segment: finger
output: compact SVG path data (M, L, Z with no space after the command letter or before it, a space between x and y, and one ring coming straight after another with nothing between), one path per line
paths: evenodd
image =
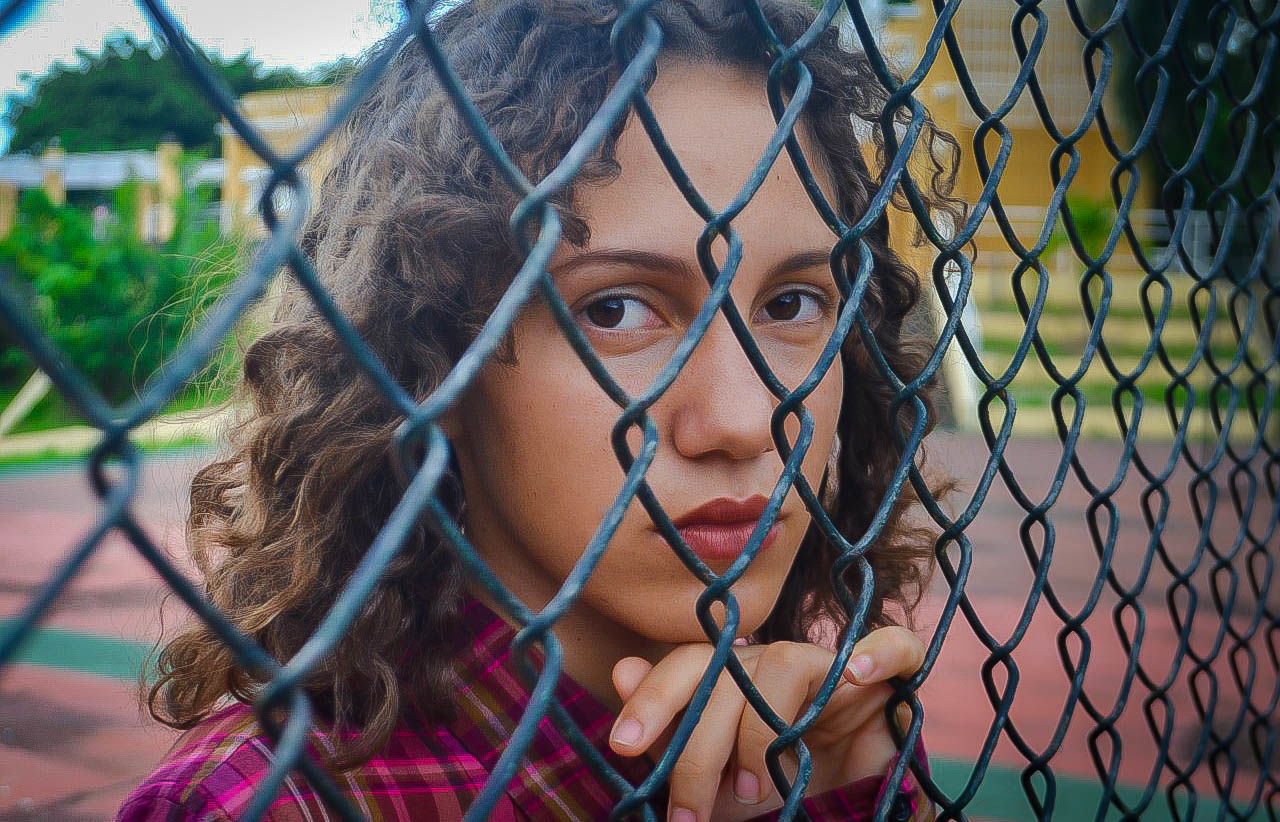
M669 782L670 792L670 809L668 817L673 822L707 822L710 818L727 765L732 757L745 700L737 685L726 671L721 674L695 727L673 768Z
M905 736L909 730L913 720L913 713L911 707L906 703L901 703L894 709L894 718L898 731Z
M615 664L612 673L612 680L614 687L620 698L624 702L631 698L645 676L654 666L646 660L639 657L626 657Z
M688 704L712 653L711 645L698 643L681 646L673 651L648 670L623 704L610 735L610 747L620 755L635 756L648 750L677 713Z
M778 642L767 645L756 659L752 680L770 708L784 721L791 724L817 688L810 683L815 678L819 684L827 672L833 655L823 649L789 642ZM778 736L753 707L748 702L743 708L739 725L733 778L734 794L739 801L748 804L756 804L767 798L771 791L772 781L767 768L766 749Z
M895 676L911 676L924 664L925 644L915 633L901 626L886 626L871 632L855 645L845 673L846 677L855 684L864 685L881 682Z

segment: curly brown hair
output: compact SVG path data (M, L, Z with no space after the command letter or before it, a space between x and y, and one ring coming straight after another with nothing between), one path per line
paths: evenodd
M230 453L199 471L192 483L187 539L210 601L275 658L287 661L312 634L402 495L391 440L403 418L351 364L342 341L296 284L288 285L269 330L246 351L241 389L247 411L231 434ZM415 397L424 398L439 384L477 332L522 261L507 218L518 201L453 106L420 47L412 44L398 51L346 126L300 242L326 288L394 378ZM619 12L613 0L468 0L432 22L435 37L495 136L531 179L539 179L559 162L619 76L608 37ZM316 704L338 726L360 730L329 764L338 769L355 766L377 751L409 705L438 722L451 716L447 683L464 580L456 555L422 522L400 551L346 636L303 684ZM838 428L843 446L827 491L832 521L851 540L864 535L902 457L898 434L912 427L915 413L890 411L894 395L853 333L842 350L845 392ZM814 83L802 120L835 187L837 212L850 224L865 212L877 184L857 140L858 124L878 120L887 97L864 55L841 48L837 29L829 27L804 56ZM192 727L228 696L252 703L264 674L242 668L213 630L195 623L164 645L147 702L155 718L178 728ZM772 61L748 15L729 0L666 0L651 9L663 32L663 57L728 64L763 76ZM920 298L917 276L890 247L888 220L883 215L865 235L876 265L863 307L885 358L899 376L917 375L928 349L904 330L904 319ZM837 551L811 526L773 612L756 636L759 641L806 640L818 621L845 625L829 573ZM931 568L932 536L910 525L906 514L914 501L908 486L868 554L876 585L869 625L888 622L887 603L909 613ZM556 199L567 243L584 246L590 227L575 207L575 192L618 175L614 146L625 122L619 122L595 157ZM951 193L957 145L929 122L921 141L930 162L920 186L930 207L959 213ZM801 0L765 0L764 16L785 43L798 39L816 16Z

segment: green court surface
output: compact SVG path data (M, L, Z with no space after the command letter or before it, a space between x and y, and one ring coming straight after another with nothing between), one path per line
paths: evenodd
M147 643L56 628L40 628L21 646L16 662L126 680L135 680L152 647ZM983 782L966 809L971 818L991 820L1020 820L1032 818L1032 813L1023 792L1020 769L993 764L987 769ZM1059 776L1056 780L1055 819L1071 820L1094 818L1102 793L1101 787L1090 779ZM930 756L930 767L939 785L951 796L959 794L973 770L973 763L945 757ZM1155 797L1141 817L1145 820L1174 820L1163 795ZM1200 800L1193 818L1219 818L1217 802ZM1120 795L1131 800L1141 796L1141 789L1122 786ZM0 635L13 628L14 620L0 618ZM1039 791L1043 792L1043 782L1037 781Z

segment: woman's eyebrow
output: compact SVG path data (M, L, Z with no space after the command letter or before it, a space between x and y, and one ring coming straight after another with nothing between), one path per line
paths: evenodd
M591 265L620 265L683 278L702 278L701 272L691 267L684 258L656 251L616 248L603 248L580 253L549 270L553 277L568 274L579 268ZM793 253L771 266L765 274L765 282L789 273L816 267L830 267L830 249L811 249Z
M685 278L696 276L697 272L689 266L685 260L679 257L659 252L636 249L612 248L604 248L582 252L549 270L552 276L566 275L580 268L592 265L608 266L613 265L641 269L657 273L666 273Z
M830 269L831 249L813 249L797 252L792 254L770 267L766 275L766 279L772 279L788 273L819 267Z

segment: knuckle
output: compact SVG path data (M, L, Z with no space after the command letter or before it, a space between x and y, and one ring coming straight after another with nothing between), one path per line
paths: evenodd
M914 672L923 664L925 653L925 645L918 635L904 626L891 625L883 627L867 635L859 645L858 651L875 655L892 664L898 672Z
M894 646L897 655L902 662L901 669L905 671L915 672L923 662L925 651L924 643L915 633L905 628L898 627L895 632L894 641Z
M861 686L863 697L866 701L873 704L882 705L890 699L894 693L894 688L887 682L879 682L868 685Z
M892 636L905 647L915 647L921 644L920 639L917 634L904 626L891 626L892 630Z
M740 730L738 746L740 755L754 761L762 761L767 748L778 736L761 723L749 722Z
M802 664L805 657L805 649L798 643L787 641L781 641L768 645L762 657L761 664L770 670L783 670L794 669Z
M911 632L908 648L909 646L911 654L910 659L912 663L912 671L917 670L923 665L927 651L927 646L921 637Z
M648 706L663 702L666 694L666 688L662 682L647 678L638 688L627 703L632 714L646 713Z
M687 750L676 762L672 771L672 778L673 792L676 785L687 787L709 781L713 777L718 778L719 774L718 769L712 765L709 758L704 752Z
M923 647L923 644L920 638L915 632L904 626L896 626L889 626L893 629L891 636L904 647L911 648Z
M670 693L668 687L664 683L646 681L627 701L619 717L633 718L647 728L661 717L668 715L678 709L676 696Z
M704 663L714 654L714 646L706 642L695 642L682 645L671 652L671 657L676 657L682 661L700 662Z

